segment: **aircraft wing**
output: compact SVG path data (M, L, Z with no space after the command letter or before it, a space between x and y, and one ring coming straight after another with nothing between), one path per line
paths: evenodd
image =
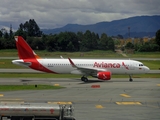
M103 71L108 71L105 69L99 69L95 68L83 67L79 67L75 65L73 61L69 58L68 58L70 63L72 66L73 67L77 69L75 70L77 70L84 74L88 75L92 75L92 76L97 74L98 72Z

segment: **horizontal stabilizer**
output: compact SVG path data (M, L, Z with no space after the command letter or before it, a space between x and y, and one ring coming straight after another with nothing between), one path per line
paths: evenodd
M22 60L13 60L12 63L18 65L28 67L31 65L31 62L25 62Z

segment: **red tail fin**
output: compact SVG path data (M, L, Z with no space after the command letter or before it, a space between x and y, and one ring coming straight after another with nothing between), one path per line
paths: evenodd
M27 43L21 36L15 36L17 51L18 49L18 54L20 59L34 59L41 58L37 55L36 54L32 49Z

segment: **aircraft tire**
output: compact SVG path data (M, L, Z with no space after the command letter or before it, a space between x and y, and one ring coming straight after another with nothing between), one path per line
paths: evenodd
M88 82L88 78L85 77L85 78L84 82Z
M130 82L134 81L132 80L134 79L129 79Z
M82 78L81 76L81 80L85 82L88 82L88 78L83 76Z

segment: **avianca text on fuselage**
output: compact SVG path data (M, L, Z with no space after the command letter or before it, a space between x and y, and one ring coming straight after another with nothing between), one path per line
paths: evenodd
M123 61L122 64L118 63L107 63L103 62L99 63L98 62L94 62L94 63L93 67L100 68L121 68L119 67L124 66L127 70L125 63Z

